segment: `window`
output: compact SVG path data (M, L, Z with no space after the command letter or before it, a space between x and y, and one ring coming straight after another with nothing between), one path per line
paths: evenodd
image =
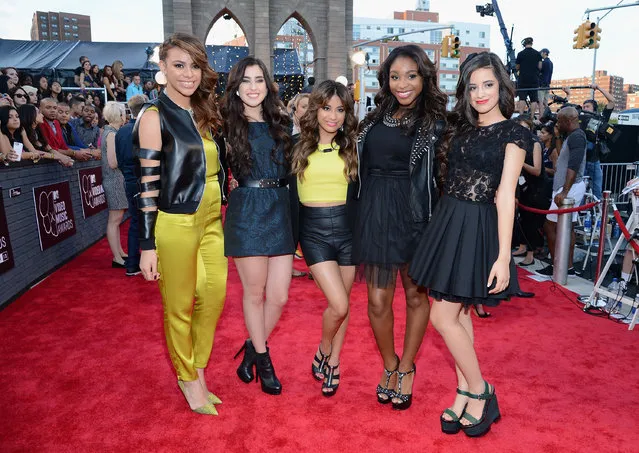
M70 29L70 25L66 24L64 24L64 28L66 29Z
M469 41L465 42L465 44L463 45L468 46L471 44L468 42Z
M43 23L42 22L41 27L42 29L46 29L47 28L47 24Z
M405 29L403 28L399 28L399 33L404 33L405 31Z
M393 27L389 27L388 29L387 27L387 33L391 34L394 33L394 29Z
M58 17L54 15L52 17L51 15L51 20L56 21L58 20Z
M47 21L48 18L46 17L48 16L42 15L40 17L41 22L42 21Z
M77 25L73 25L72 28L74 30L78 30L78 26Z
M470 30L466 30L466 32L465 30L466 34L470 34Z
M486 38L486 33L484 32L479 32L479 37L482 38Z
M58 28L58 24L56 23L52 23L51 26L53 28Z
M80 36L76 33L74 33L73 36L74 38L78 39L79 37Z
M378 26L377 25L376 30L381 30L381 28L382 27Z
M446 68L447 66L445 62L441 62L440 65L441 68Z
M64 22L67 23L70 21L68 17L64 17Z
M370 27L372 26L368 25L367 24L366 29L370 30L372 28Z
M54 31L53 30L52 34L55 38L56 37L58 36L58 32Z
M72 20L71 18L72 22L77 22L77 18L72 18Z
M479 47L484 48L485 46L485 44L483 43L479 43Z
M45 31L44 31L40 34L44 37L48 36L48 33Z

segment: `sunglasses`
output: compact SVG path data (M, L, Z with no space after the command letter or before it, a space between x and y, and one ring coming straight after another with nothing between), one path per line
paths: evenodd
M27 98L27 95L26 94L16 93L15 92L14 96L20 98Z

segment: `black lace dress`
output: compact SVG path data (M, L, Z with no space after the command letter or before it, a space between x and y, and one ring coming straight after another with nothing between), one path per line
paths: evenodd
M533 143L530 131L510 120L506 120L484 127L479 127L467 135L453 138L448 158L449 167L444 189L444 194L435 208L432 218L426 229L418 246L408 273L419 285L430 289L430 295L436 300L493 306L519 290L514 262L511 258L509 287L501 293L489 295L488 278L491 269L499 254L497 211L494 198L501 179L507 143L513 143L527 152L532 152Z

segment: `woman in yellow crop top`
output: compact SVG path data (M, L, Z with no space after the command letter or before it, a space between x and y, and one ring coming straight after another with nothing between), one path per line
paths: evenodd
M323 314L321 342L312 365L312 372L315 379L322 382L322 393L325 397L335 395L339 385L339 359L345 336L348 321L350 292L355 276L355 264L352 260L352 231L349 213L349 189L353 190L357 175L356 131L357 121L353 112L353 101L344 85L328 80L319 85L310 97L308 110L300 122L300 139L293 151L292 170L297 180L292 189L293 194L297 191L299 199L299 241L307 264L328 302L328 306Z

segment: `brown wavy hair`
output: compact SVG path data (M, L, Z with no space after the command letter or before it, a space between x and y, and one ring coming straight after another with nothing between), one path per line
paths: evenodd
M225 119L224 124L224 134L229 146L227 148L227 156L230 167L235 177L246 176L250 173L252 165L251 152L248 135L248 120L244 113L244 104L240 97L236 94L243 80L246 69L252 66L257 66L262 70L267 91L266 96L262 103L262 114L264 121L268 124L270 135L275 142L274 146L271 151L271 159L278 164L283 164L288 168L291 157L292 142L291 137L290 118L281 108L281 104L277 93L274 88L272 79L264 63L251 55L240 60L230 71L224 97L222 101L222 112ZM275 156L276 151L283 147L285 162L278 162Z
M350 182L357 178L357 153L356 149L357 137L357 120L354 114L353 100L346 87L340 83L330 80L326 80L313 90L310 96L308 110L300 120L300 139L294 147L292 161L292 173L303 179L305 170L308 166L308 157L317 150L320 138L318 118L318 110L327 105L333 96L338 96L345 110L345 117L343 126L338 130L332 142L339 146L339 155L344 161L344 174Z
M439 166L439 174L441 178L445 178L448 170L448 151L452 137L470 133L478 124L478 113L472 106L470 102L470 79L473 72L478 69L485 68L491 68L499 85L499 110L505 118L511 118L514 111L514 101L515 91L514 86L503 63L496 54L489 52L480 53L470 54L460 66L460 75L456 91L457 102L449 117L449 123L453 126L449 129L450 133L445 137L444 144L440 147L443 151L437 155Z
M422 78L422 91L416 101L414 112L416 119L412 132L417 128L421 126L433 127L437 119L446 120L446 114L447 96L439 88L437 69L423 49L416 45L412 44L394 48L378 70L377 76L380 88L375 97L375 103L377 108L367 115L360 128L369 121L380 121L387 112L394 113L399 107L399 103L390 90L390 68L398 57L407 57L413 60L417 65L419 74Z
M210 67L204 45L195 37L191 35L183 33L174 33L161 44L159 51L159 57L161 61L165 61L169 50L173 48L178 48L188 53L192 60L201 70L201 81L198 87L191 97L191 107L193 111L196 124L201 135L206 136L211 132L215 137L222 128L222 122L219 111L216 93L216 88L218 80L218 74Z

